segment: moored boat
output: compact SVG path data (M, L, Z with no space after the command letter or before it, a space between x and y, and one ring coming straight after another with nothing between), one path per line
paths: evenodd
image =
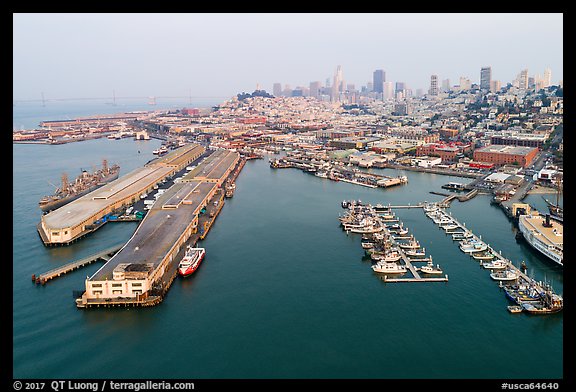
M438 264L435 267L432 261L431 259L427 264L417 269L421 272L428 274L442 274L443 272Z
M491 273L490 276L493 280L502 281L513 281L517 279L518 279L519 275L514 271L509 269L504 269L506 270L501 270L494 272Z
M188 245L184 256L180 262L178 268L178 274L184 277L188 276L195 272L200 264L204 258L205 254L205 248L195 248Z
M493 260L495 261L484 263L482 264L483 268L493 270L501 270L507 268L509 265L509 263L505 261L501 260Z
M405 266L392 262L379 261L379 262L371 266L374 272L389 274L401 274L406 273L407 270Z

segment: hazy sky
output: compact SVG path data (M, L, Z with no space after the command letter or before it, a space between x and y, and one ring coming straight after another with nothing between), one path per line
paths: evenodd
M39 99L43 92L47 98L110 97L114 91L117 97L140 96L232 96L241 91L252 92L258 85L271 93L274 81L293 88L333 77L337 65L341 65L346 83L354 83L357 89L371 80L374 69L384 69L387 81L403 81L412 89L428 89L431 74L438 74L440 81L449 78L452 85L458 84L460 75L479 83L481 66L492 66L492 78L505 84L512 81L521 70L527 68L530 76L543 73L546 66L551 68L553 85L563 78L563 14L557 13L482 14L478 13L376 14L310 14L294 13L232 14L190 13L132 14L13 14L13 100Z

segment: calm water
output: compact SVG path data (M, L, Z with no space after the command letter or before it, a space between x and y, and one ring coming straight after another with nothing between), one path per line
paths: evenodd
M129 238L137 223L110 223L71 247L44 248L35 227L42 215L36 204L41 196L50 192L64 170L72 176L78 168L99 165L103 157L122 166L122 175L151 159L160 141L98 140L54 146L13 145L13 378L404 378L408 379L527 378L563 378L563 313L548 316L512 315L505 309L509 303L494 281L419 209L397 210L397 214L449 276L449 283L384 283L370 268L370 261L364 261L359 235L346 235L338 223L342 199L360 199L364 202L402 204L438 200L442 197L428 193L451 181L468 182L462 178L407 172L408 185L389 189L372 189L317 178L294 169L270 170L267 160L249 161L238 178L235 196L227 202L202 245L208 253L200 269L189 279L176 279L165 300L158 307L78 310L71 293L84 287L84 280L100 267L99 262L37 287L29 277ZM563 292L563 272L514 238L514 227L499 208L490 205L488 196L479 196L465 203L453 202L449 212L516 264L524 260L535 279L552 281L555 291ZM545 203L539 195L531 195L529 201L543 210Z

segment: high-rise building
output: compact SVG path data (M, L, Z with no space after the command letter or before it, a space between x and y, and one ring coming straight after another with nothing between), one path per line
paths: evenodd
M443 92L447 92L451 90L450 80L448 79L444 79L442 82L442 90Z
M282 94L282 90L281 83L274 83L273 86L273 95L277 97L280 97Z
M386 80L385 79L385 73L384 71L380 69L381 70L375 70L373 73L373 86L374 92L381 93L383 93L383 84Z
M528 87L528 69L523 69L518 76L518 88L521 89L527 89Z
M480 81L480 89L483 90L490 90L491 74L491 67L487 66L489 67L483 67L481 68Z
M394 84L391 82L384 82L383 85L383 99L385 100L394 98Z
M438 81L438 76L436 75L431 75L430 87L429 91L429 95L436 96L439 94Z
M395 92L403 91L406 87L405 83L403 82L396 82L395 87Z
M461 76L459 80L460 82L460 90L469 90L471 87L471 82L469 78Z
M501 82L498 80L491 80L490 87L490 91L493 92L498 92L501 88Z
M334 75L334 79L332 87L332 101L335 102L341 101L340 100L341 85L343 80L343 76L342 69L340 65L338 65L336 71Z
M315 82L310 82L309 87L310 92L310 96L315 98L319 98L320 94L321 82L319 81L313 81Z
M535 88L535 78L533 77L528 77L528 88L531 89Z
M550 68L546 68L544 72L543 83L543 87L545 88L551 86L551 70Z

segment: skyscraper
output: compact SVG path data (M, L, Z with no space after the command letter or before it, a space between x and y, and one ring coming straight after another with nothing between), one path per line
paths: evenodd
M309 87L310 92L310 96L315 98L319 98L320 94L321 82L319 81L313 81L315 82L310 82Z
M383 84L385 81L385 73L384 71L380 69L381 70L375 70L373 74L373 86L374 92L381 93L383 93Z
M332 102L336 102L340 101L340 96L341 86L343 79L343 75L342 70L340 65L338 65L334 76L334 81L332 87Z
M395 92L399 92L403 91L406 87L404 82L396 82L395 87Z
M546 68L544 72L543 83L543 87L545 88L551 86L551 70L550 68Z
M277 97L280 97L282 94L282 90L281 83L274 83L273 86L273 95Z
M384 82L383 85L383 99L385 100L394 98L394 84L391 82Z
M521 71L518 77L518 85L519 89L527 89L528 87L528 69L525 69Z
M438 76L436 75L431 75L431 80L430 85L429 94L433 96L437 96L439 94L438 81Z
M482 67L481 69L480 82L480 89L483 90L490 90L491 74L491 67Z
M450 80L448 79L444 79L442 82L442 90L443 92L447 92L451 90Z

